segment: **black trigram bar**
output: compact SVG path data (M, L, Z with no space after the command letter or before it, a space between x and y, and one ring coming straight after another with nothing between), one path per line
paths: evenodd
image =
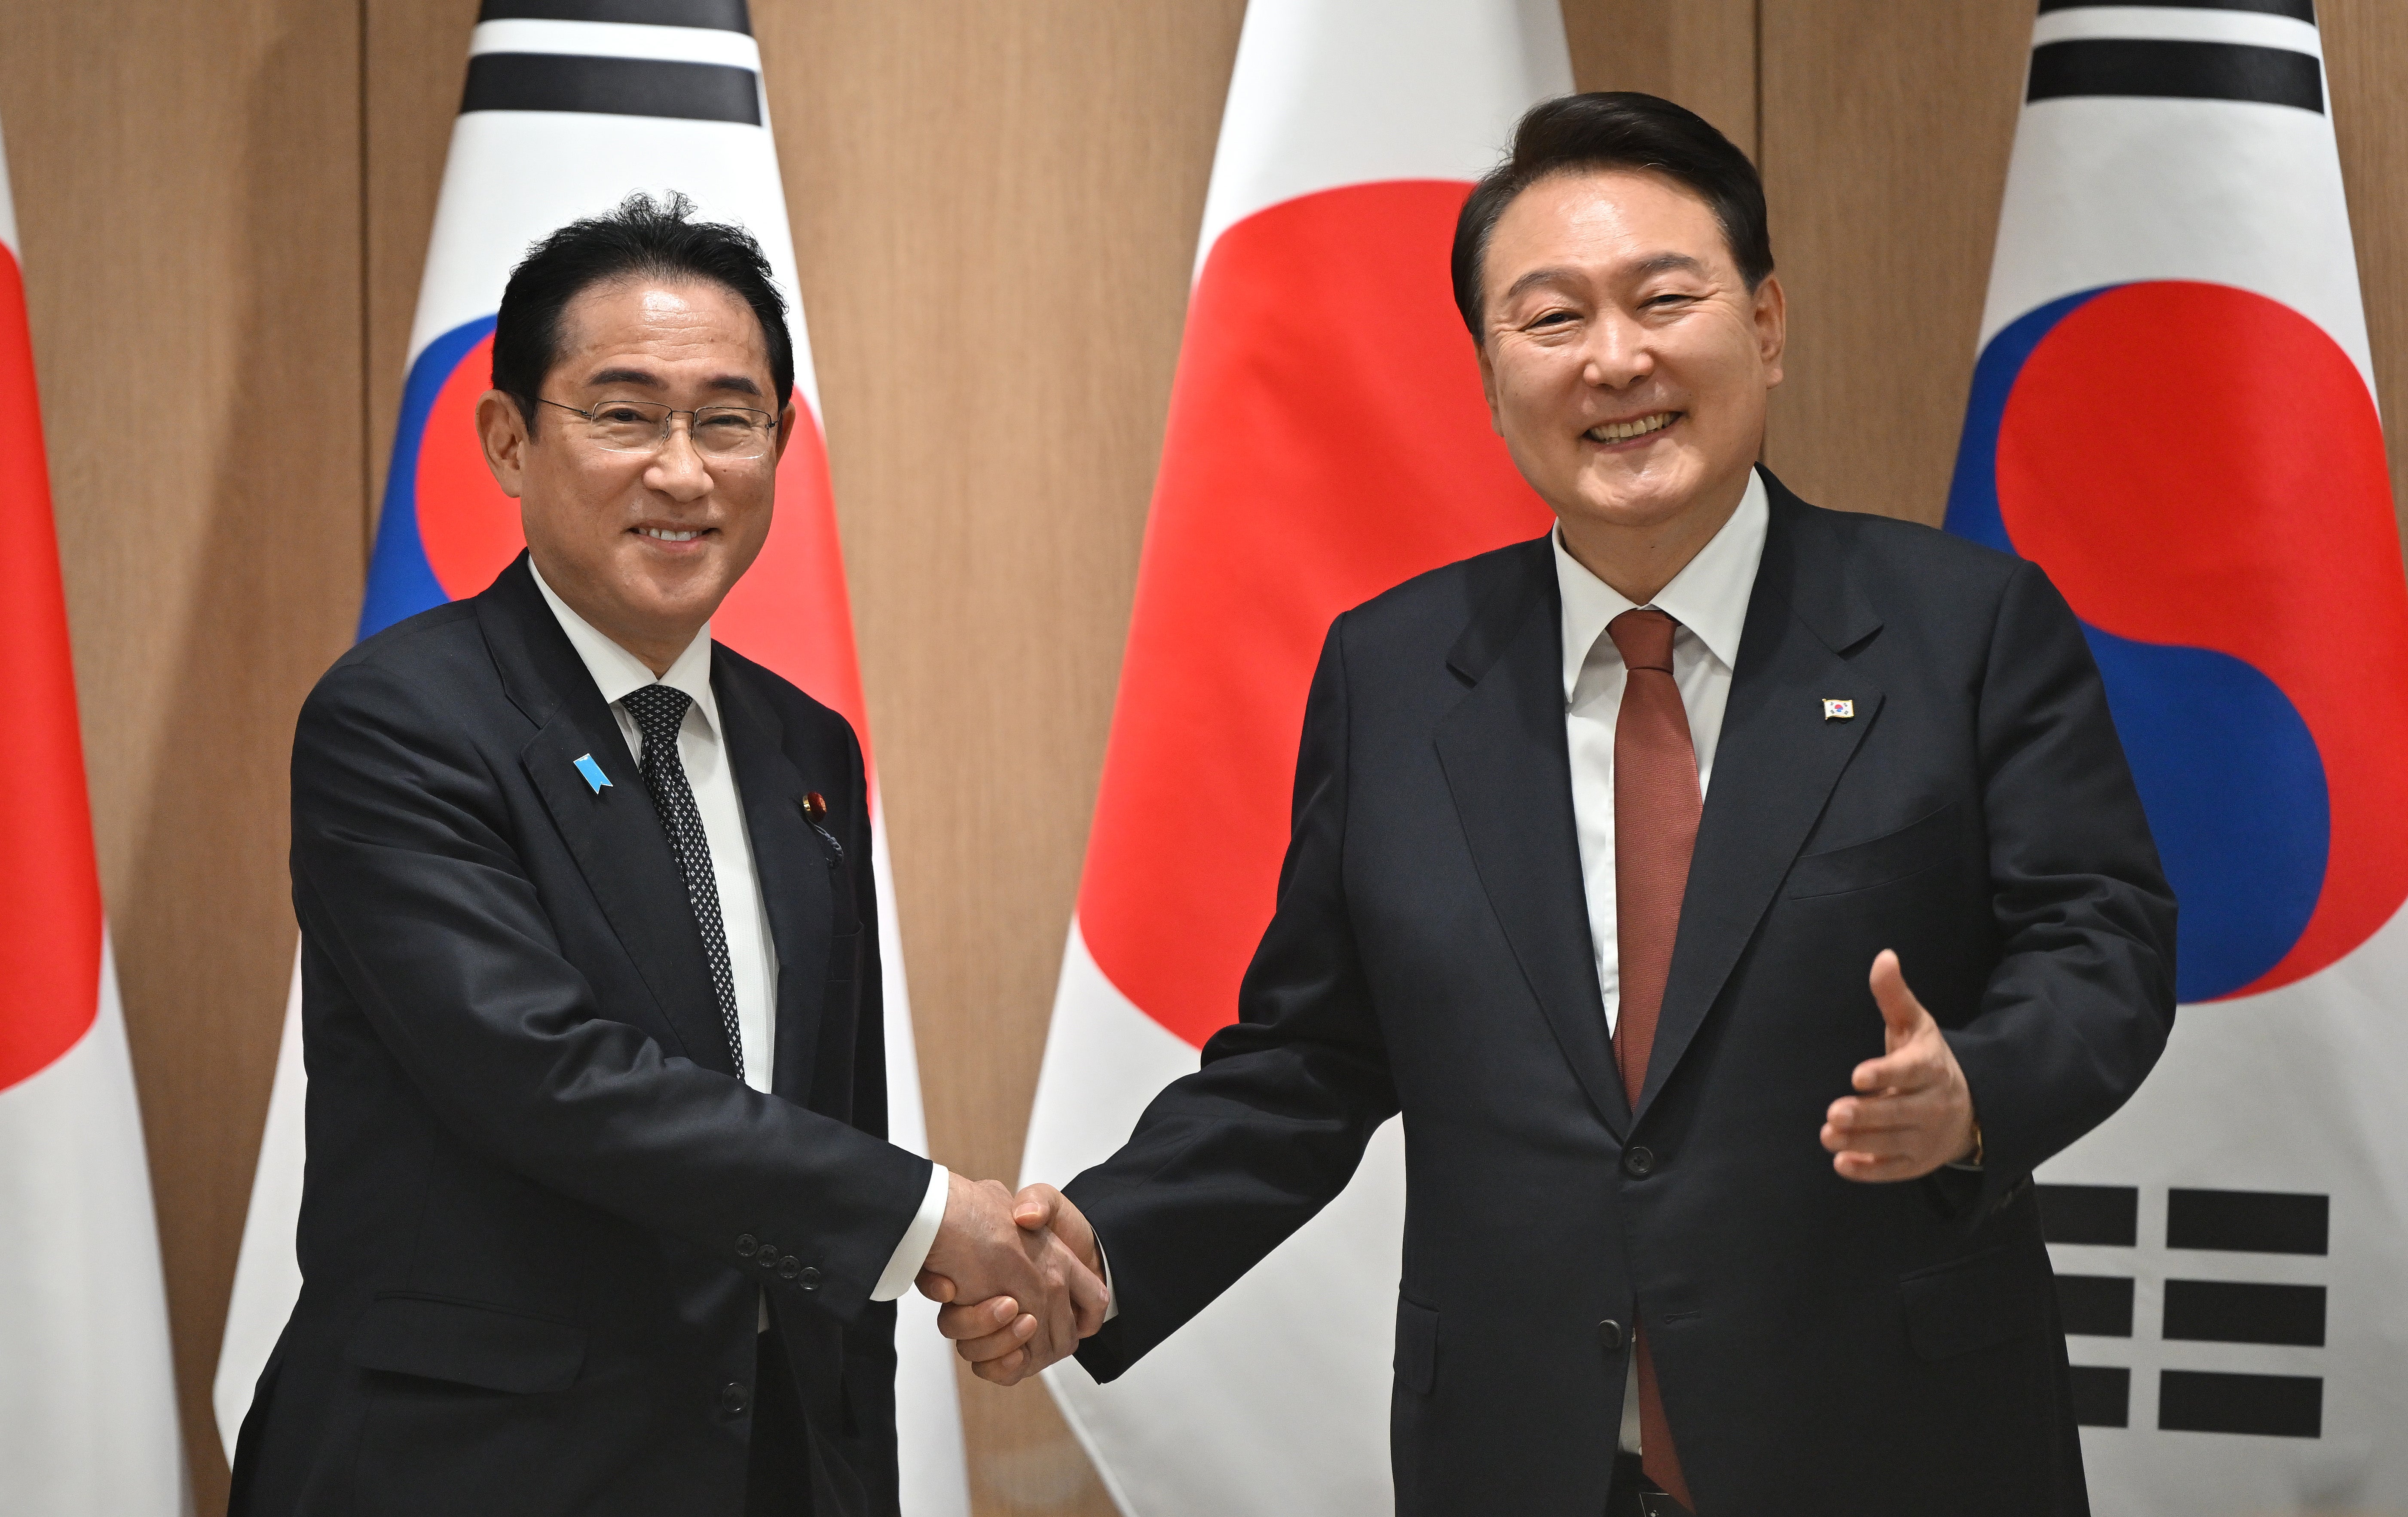
M2028 102L2080 96L2124 96L2216 99L2287 106L2321 113L2324 106L2320 63L2313 54L2284 49L2210 41L2115 38L2088 38L2044 43L2033 49L2027 96Z
M2130 1369L2121 1367L2083 1365L2071 1365L2071 1405L2077 1425L2121 1428L2128 1426Z
M2134 1279L2126 1277L2057 1275L2056 1280L2062 1329L2068 1335L2130 1337L2134 1313Z
M2162 1430L2319 1438L2323 1382L2317 1378L2166 1370L2160 1376L2158 1427Z
M484 0L480 11L479 22L511 19L528 19L671 25L750 33L747 0ZM2197 0L2205 5L2214 0Z
M2326 1288L2319 1286L2171 1279L2165 1283L2162 1337L2172 1339L2322 1347L2326 1344Z
M2094 8L2109 5L2240 11L2284 16L2314 23L2313 0L2041 0L2038 8L2040 14L2084 8Z
M2036 1187L2044 1237L2049 1243L2135 1246L2137 1239L2138 1189L2129 1187L2087 1186L2042 1184Z
M2175 1189L2169 1195L2167 1246L2171 1248L2315 1255L2328 1253L2329 1199L2325 1194Z
M587 112L761 124L757 77L751 69L708 63L544 53L481 53L470 58L461 113L486 110Z

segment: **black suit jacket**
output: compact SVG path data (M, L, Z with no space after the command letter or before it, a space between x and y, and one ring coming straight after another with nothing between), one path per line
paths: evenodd
M1768 478L1771 504L1645 1085L1634 1112L1615 1071L1595 973L1570 792L1555 574L1543 539L1425 574L1336 621L1310 693L1278 908L1240 990L1240 1020L1207 1043L1201 1069L1158 1096L1122 1151L1067 1188L1106 1242L1121 1310L1080 1357L1109 1380L1194 1315L1343 1187L1373 1129L1403 1111L1409 1193L1396 1342L1391 1453L1400 1513L1597 1513L1603 1510L1625 1381L1624 1328L1644 1322L1687 1477L1704 1517L2042 1517L2086 1510L2064 1350L2028 1173L2116 1109L2153 1065L2172 1025L2173 907L2079 625L2037 568L1919 526L1809 508ZM1987 1168L1891 1186L1842 1181L1817 1138L1825 1109L1885 1040L1866 975L1885 946L1944 1029L1971 1084L1985 1135ZM1826 720L1825 698L1853 700L1852 719Z
M712 678L779 961L773 1094L735 1079L699 933L663 831L613 717L521 558L480 596L423 614L366 641L329 670L303 707L293 757L293 884L302 934L308 1163L298 1240L305 1289L260 1384L237 1450L236 1514L737 1514L742 1508L756 1359L756 1303L764 1288L800 1390L821 1514L895 1511L893 1308L867 1299L926 1190L930 1163L886 1143L880 984L863 757L846 721L765 669L716 646ZM595 792L573 765L590 753L613 783ZM801 809L810 790L826 797L825 841Z

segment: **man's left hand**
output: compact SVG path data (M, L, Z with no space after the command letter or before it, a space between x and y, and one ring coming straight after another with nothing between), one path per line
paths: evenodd
M1896 953L1885 949L1875 957L1870 985L1885 1024L1886 1054L1857 1065L1851 1081L1857 1094L1833 1102L1820 1134L1823 1146L1834 1154L1833 1167L1843 1178L1862 1182L1888 1182L1918 1178L1949 1163L1969 1159L1976 1148L1975 1112L1971 1091L1953 1051L1934 1019L1906 986Z

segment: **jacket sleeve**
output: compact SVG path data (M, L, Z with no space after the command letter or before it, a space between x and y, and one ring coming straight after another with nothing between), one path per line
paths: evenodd
M1283 866L1274 915L1239 990L1239 1020L1207 1041L1199 1071L1170 1085L1148 1106L1126 1146L1065 1189L1096 1227L1110 1260L1118 1314L1080 1350L1081 1363L1099 1380L1112 1380L1215 1298L1335 1197L1350 1180L1373 1133L1398 1106L1349 917L1344 876L1348 762L1348 704L1341 616L1327 638L1308 698L1294 795L1291 839Z
M380 1041L445 1123L466 1144L547 1187L682 1239L845 1322L856 1317L926 1188L929 1163L876 1137L667 1053L636 1026L603 1016L586 977L564 956L550 916L516 850L500 779L437 694L366 658L337 665L303 706L294 750L292 867L296 912L311 943L330 960ZM770 1241L798 1262L793 1273L764 1270L738 1251L738 1238Z
M1997 612L1977 715L1993 903L2002 952L1976 1017L1948 1036L1974 1097L1985 1148L1977 1218L2032 1170L2107 1119L2136 1091L2164 1048L2174 1017L2174 905L2109 710L2102 682L2074 614L2037 566L2026 562L2009 579Z

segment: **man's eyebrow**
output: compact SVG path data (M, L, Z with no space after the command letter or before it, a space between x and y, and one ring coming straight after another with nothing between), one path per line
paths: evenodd
M1707 271L1704 262L1692 255L1676 252L1665 252L1641 260L1630 269L1631 278L1642 279L1668 272L1703 273ZM1502 297L1509 303L1529 290L1549 283L1573 281L1580 277L1576 271L1563 267L1546 267L1528 271L1513 282Z
M590 376L587 385L632 384L656 390L664 388L664 381L650 371L635 368L616 367L602 369ZM705 389L740 393L757 397L763 395L762 386L752 378L739 373L713 376L706 384Z
M1675 252L1666 252L1641 261L1633 269L1633 274L1641 279L1656 274L1670 272L1685 272L1701 274L1707 271L1705 264L1695 256Z
M1529 290L1547 283L1570 281L1578 277L1574 270L1559 267L1546 267L1528 271L1514 281L1504 294L1504 300L1510 303Z
M590 385L600 385L617 383L630 383L655 389L663 388L663 383L657 376L647 370L624 367L604 368L591 375L586 383Z

